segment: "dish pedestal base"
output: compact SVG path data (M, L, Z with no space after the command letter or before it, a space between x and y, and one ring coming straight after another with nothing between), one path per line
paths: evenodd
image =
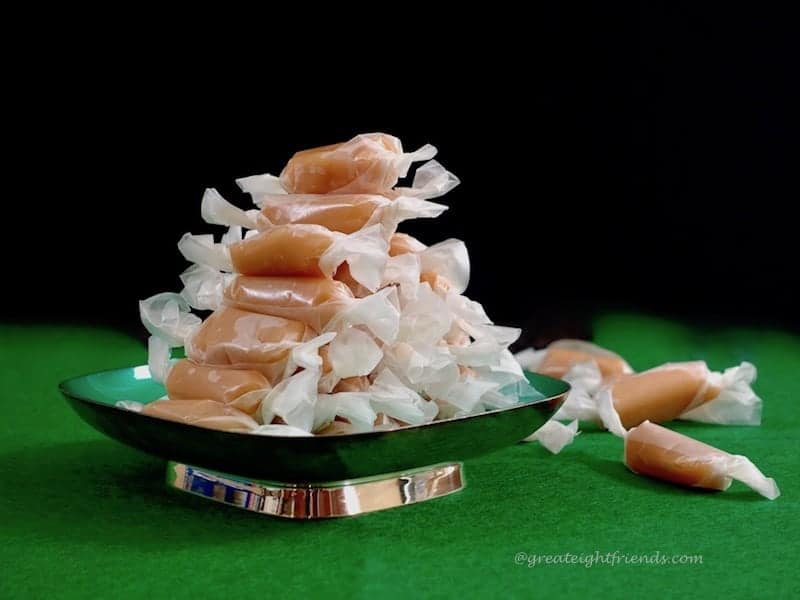
M442 464L396 473L342 481L310 484L260 481L220 473L175 462L167 462L167 485L174 488L232 506L259 513L293 519L314 519L350 516L412 504L447 495L461 490L465 486L461 463Z

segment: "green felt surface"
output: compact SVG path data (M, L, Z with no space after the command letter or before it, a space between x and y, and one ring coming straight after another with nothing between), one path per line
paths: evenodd
M463 492L426 503L349 519L315 522L291 522L255 515L168 490L162 485L164 463L105 439L74 416L55 388L59 380L85 372L144 363L146 350L136 341L114 331L60 326L0 326L0 385L3 409L0 424L0 598L120 597L127 598L282 597L298 593L316 596L362 598L385 597L709 597L720 598L799 597L797 547L800 536L798 436L800 432L800 338L774 331L735 329L702 330L639 315L606 315L595 322L595 340L623 354L637 370L671 360L704 359L717 370L748 359L760 368L756 389L764 399L764 425L754 428L675 423L674 428L729 451L747 455L778 482L783 496L770 503L736 483L725 493L701 493L633 476L621 463L622 441L604 432L586 432L556 457L536 445L521 444L464 464L469 485ZM702 555L702 564L542 564L531 567L516 561L516 555L603 555L617 551L634 555Z

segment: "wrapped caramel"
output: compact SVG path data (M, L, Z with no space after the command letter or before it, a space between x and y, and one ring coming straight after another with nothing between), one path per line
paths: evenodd
M189 360L180 360L172 365L164 382L169 398L176 400L212 400L230 406L247 414L252 415L257 411L263 398L271 387L269 380L259 371L252 370L223 368L199 364Z
M245 413L231 406L212 400L181 400L163 399L148 403L142 408L141 413L150 416L208 428L226 431L249 432L254 430L258 427L258 423Z
M625 434L624 462L633 472L685 486L716 490L726 490L734 479L740 481L770 500L777 498L780 492L774 480L766 477L750 460L743 456L730 454L663 427L645 421Z
M646 420L658 423L681 419L733 425L759 425L761 418L761 399L752 391L751 384L756 376L755 367L749 363L727 369L724 373L712 372L703 361L669 363L641 373L625 375L607 384L597 395L597 412L605 427L617 435L624 435L626 429L638 425Z
M365 193L380 193L392 189L400 177L404 177L413 162L433 158L437 151L433 146L427 145L414 152L405 154L399 139L382 133L360 134L347 142L297 152L289 161L280 176L280 183L285 191L294 194Z

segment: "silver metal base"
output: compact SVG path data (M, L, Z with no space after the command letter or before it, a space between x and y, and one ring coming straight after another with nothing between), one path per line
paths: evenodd
M255 481L170 461L167 466L167 484L171 487L229 505L264 514L293 519L312 519L350 516L407 505L451 494L463 489L462 465L458 463L436 465L404 472L351 480L316 484L303 484Z

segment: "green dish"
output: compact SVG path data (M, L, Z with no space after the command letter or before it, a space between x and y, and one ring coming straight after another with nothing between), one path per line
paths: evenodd
M67 380L60 384L60 390L80 417L95 429L120 442L161 458L255 479L294 482L320 482L348 480L404 471L429 465L457 462L517 443L544 424L560 406L570 387L564 382L537 374L526 374L537 395L508 408L393 430L336 436L283 437L219 431L151 417L115 406L121 400L147 403L165 395L163 386L153 381L146 365L95 373Z

